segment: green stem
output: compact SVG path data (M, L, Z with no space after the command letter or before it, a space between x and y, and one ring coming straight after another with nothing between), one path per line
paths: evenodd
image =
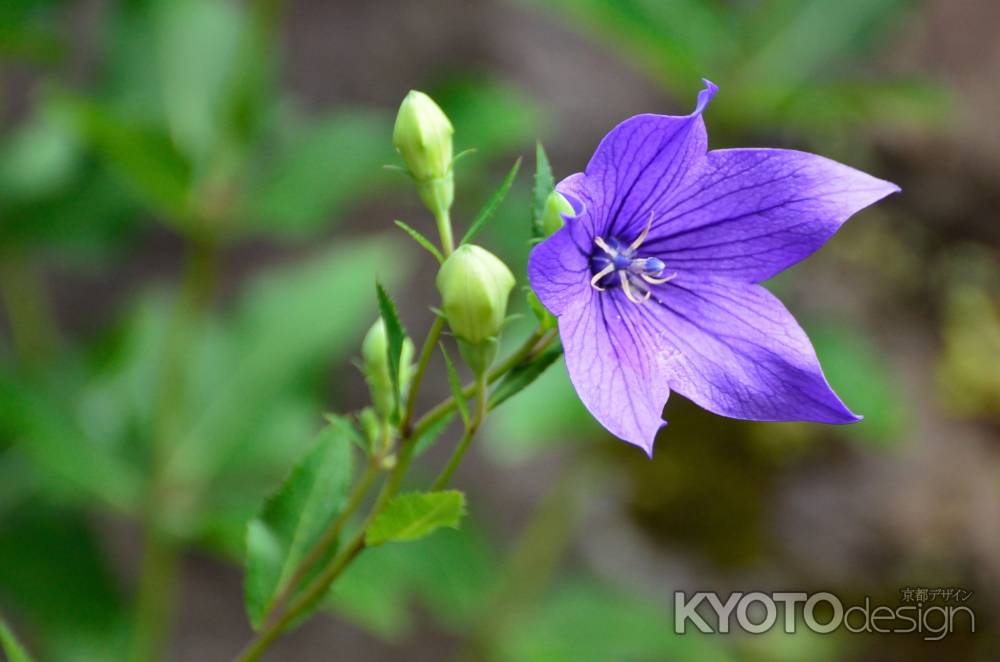
M172 608L175 598L175 586L179 556L176 543L160 532L151 527L147 529L138 592L136 619L128 659L137 662L163 658L163 644L166 640Z
M532 334L515 352L489 372L487 379L488 385L496 382L512 369L526 360L546 349L557 335L549 334L539 329ZM456 409L457 401L453 396L445 399L422 416L413 426L412 437L418 438L443 418ZM462 397L467 399L473 396L477 385L473 382L463 386Z
M187 387L184 366L188 348L199 321L211 299L217 275L217 244L209 238L193 238L190 246L182 280L181 290L162 358L162 376L156 395L159 406L153 427L149 485L146 501L145 525L147 529L136 607L136 625L131 641L129 659L136 662L162 659L174 597L173 588L179 552L164 522L170 491L169 479L164 469L168 455L176 441Z
M487 408L487 378L485 374L480 374L475 381L476 412L467 426L463 435L446 465L430 487L432 491L443 489L450 482L451 478L463 459L472 439L481 425L485 417Z
M440 238L443 255L447 258L454 251L454 245L453 234L449 210L445 209L441 209L435 213L435 217Z
M443 321L438 317L429 331L418 360L405 413L400 425L402 439L398 461L385 483L365 521L351 539L329 563L289 605L287 609L262 628L237 658L241 662L252 662L258 659L287 628L292 623L326 595L331 585L365 548L365 534L370 524L381 512L398 490L413 458L414 442L432 425L457 405L454 398L442 402L410 428L416 393L419 389L427 366L443 327ZM486 387L536 352L542 351L553 338L541 330L536 330L521 347L486 376L465 388L464 397L469 397L478 391L481 395L477 400L477 416L484 416L487 410ZM280 610L274 609L272 614L278 614Z
M331 585L365 547L365 534L370 524L382 511L399 489L413 456L413 443L404 443L396 466L386 481L365 521L348 543L312 581L279 618L263 628L238 657L239 662L252 662L258 659L287 627L316 603L328 592Z
M270 624L284 608L295 589L315 566L330 550L337 540L345 524L361 505L370 487L379 471L376 462L372 461L368 463L364 473L354 488L344 508L325 531L306 557L302 561L275 599L264 619L265 624Z
M416 438L409 430L416 404L416 399L435 347L443 330L444 319L436 317L429 330L420 353L399 427L403 438L400 454L397 463L382 489L365 523L350 541L313 580L283 614L284 605L296 587L325 552L319 549L329 537L335 540L350 514L357 510L363 496L361 489L356 490L357 502L352 498L353 508L351 513L342 513L327 534L336 526L336 533L324 537L303 562L271 610L265 625L240 655L238 659L242 661L256 660L300 613L307 609L326 592L331 584L364 547L364 534L367 526L381 510L398 488L412 458L413 445L412 440ZM363 478L363 493L367 493L371 480ZM311 568L304 568L307 562Z
M417 365L410 383L407 401L399 427L400 432L404 439L412 436L410 429L416 405L417 396L430 361L442 332L444 324L444 319L436 315L420 352Z

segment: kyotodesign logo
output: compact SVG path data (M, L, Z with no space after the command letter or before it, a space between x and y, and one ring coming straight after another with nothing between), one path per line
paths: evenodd
M920 633L926 641L937 641L960 629L975 633L975 613L965 603L974 593L961 589L919 589L907 588L900 591L902 605L875 605L867 595L862 603L846 606L838 596L828 592L807 593L803 592L732 592L723 600L718 593L677 591L674 595L674 629L677 634L687 633L689 627L704 633L728 633L737 629L752 634L760 634L772 630L780 621L785 633L794 633L800 626L822 635L842 628L852 633L904 634Z

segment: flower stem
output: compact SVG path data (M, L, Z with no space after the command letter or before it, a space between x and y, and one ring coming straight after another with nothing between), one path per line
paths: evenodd
M369 526L397 492L413 458L415 442L431 426L456 406L454 398L445 401L426 414L411 428L415 399L431 356L442 331L444 321L437 318L431 328L421 351L400 429L402 438L397 463L383 485L366 519L349 541L294 600L290 601L283 613L275 607L269 620L237 658L241 662L252 662L258 659L283 632L327 593L332 584L365 548L365 535ZM485 388L535 353L544 350L554 337L540 329L530 336L520 348L485 376L467 387L463 393L465 398L477 394L477 418L481 419L489 409ZM468 432L456 451L457 459L452 458L454 465L443 479L445 483L459 463L472 437Z
M434 213L441 242L442 252L446 259L453 251L454 247L453 232L450 217L450 213L448 209L440 209Z
M365 534L370 524L381 512L398 490L413 457L413 443L404 443L397 464L386 481L365 521L348 543L310 583L304 590L289 606L286 612L263 628L237 659L241 662L252 662L258 659L284 630L296 619L309 609L326 594L332 584L365 547Z
M216 282L218 249L216 242L210 238L192 238L184 270L180 294L161 360L163 368L162 376L155 396L159 405L153 428L150 473L145 510L146 534L136 607L135 622L128 658L137 662L155 660L162 658L174 596L173 589L178 559L177 543L167 531L163 519L168 508L169 478L164 470L167 458L177 437L187 383L185 356L197 325L209 302Z
M448 483L460 464L474 436L484 420L487 409L487 375L483 373L477 377L474 386L476 401L476 412L467 426L463 435L448 462L431 486L432 491L443 489Z
M151 525L147 527L138 592L135 627L128 658L137 662L163 658L163 642L167 639L168 626L175 597L175 584L178 568L179 554L175 542Z
M306 557L302 560L291 577L275 599L263 620L264 624L269 624L283 610L294 590L319 561L325 556L336 542L342 529L351 516L355 513L362 503L378 472L377 462L370 460L365 471L352 491L344 508L325 531Z
M241 661L256 660L284 630L295 617L323 595L333 581L363 548L365 528L397 489L412 457L412 439L417 438L408 432L416 404L416 399L427 368L443 329L444 319L436 317L429 330L421 350L411 383L408 397L399 426L403 438L401 450L397 463L382 489L365 524L317 577L305 588L304 592L283 611L291 595L312 568L325 554L336 539L348 519L359 507L375 476L371 469L381 463L371 462L344 510L335 520L296 570L292 578L275 601L265 621L265 625L240 656Z
M556 336L539 329L534 332L517 350L488 373L487 383L491 384L497 381L512 369L531 357L543 351L549 346ZM426 413L413 425L412 437L418 438L430 428L451 412L458 406L455 397L449 397L441 402ZM474 382L463 386L462 397L467 399L474 394L476 386Z
M399 428L400 432L404 439L411 436L411 425L416 405L417 396L431 358L443 330L444 319L435 315L435 319L430 328L418 358L418 362L411 380L407 400Z

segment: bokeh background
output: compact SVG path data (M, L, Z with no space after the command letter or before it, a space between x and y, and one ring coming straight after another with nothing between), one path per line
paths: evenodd
M394 109L410 87L430 92L454 120L457 149L476 148L458 167L455 221L462 227L520 154L526 166L500 213L480 240L507 259L523 284L535 139L544 142L558 178L581 169L603 133L632 113L688 113L704 75L722 88L706 117L712 147L781 146L819 152L900 184L904 193L856 216L819 254L770 283L810 333L832 384L864 421L850 427L744 423L714 417L673 396L653 461L602 432L575 400L561 363L495 414L456 479L472 503L464 529L364 555L329 598L328 611L276 645L271 659L438 660L459 656L501 660L989 660L1000 650L1000 73L1000 5L993 0L437 0L425 2L297 0L3 0L0 17L0 612L43 661L120 659L127 648L144 534L157 530L176 543L178 562L155 590L168 610L169 660L229 659L251 634L243 611L240 567L245 523L322 424L322 411L347 411L365 404L364 382L350 362L375 314L371 283L376 273L398 299L406 326L418 337L431 319L434 262L391 225L396 217L430 232L432 223L405 178L381 166L396 162L390 142ZM899 603L905 586L971 590L978 629L929 644L916 635L673 635L671 609L673 590L831 590L847 602ZM422 399L428 406L448 393L438 373ZM452 442L446 437L423 464L432 472ZM526 319L510 329L510 341L529 331Z

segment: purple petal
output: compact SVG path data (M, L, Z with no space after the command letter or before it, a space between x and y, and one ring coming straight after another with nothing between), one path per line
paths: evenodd
M679 278L657 287L653 298L643 306L642 334L674 350L669 362L669 384L671 388L709 411L734 418L764 421L813 421L827 423L851 423L860 419L844 405L826 381L811 343L790 313L770 292L758 285L725 280Z
M706 87L699 95L694 113L686 116L672 116L649 114L637 115L619 124L604 137L584 172L569 177L557 186L560 193L577 197L584 205L586 210L579 219L581 236L588 236L590 241L596 236L615 236L624 238L639 234L651 215L658 216L660 209L669 208L673 194L681 189L707 151L707 135L701 115L718 88L709 81L705 81Z
M592 290L589 282L591 277L588 256L580 250L574 242L571 227L579 221L567 218L567 225L536 246L530 253L528 267L529 278L532 288L544 306L554 315L560 315L574 304L583 304L589 301Z
M684 191L674 196L671 209L655 222L643 250L662 258L671 271L716 274L758 283L809 256L824 244L851 215L899 189L895 185L826 158L798 151L771 149L734 149L709 152L698 176L688 180Z
M661 415L670 391L668 384L669 349L656 344L656 337L645 333L638 307L627 301L620 291L598 292L592 289L584 304L567 308L559 318L559 329L570 379L581 400L594 417L611 433L641 448L651 455L656 432L665 424Z

